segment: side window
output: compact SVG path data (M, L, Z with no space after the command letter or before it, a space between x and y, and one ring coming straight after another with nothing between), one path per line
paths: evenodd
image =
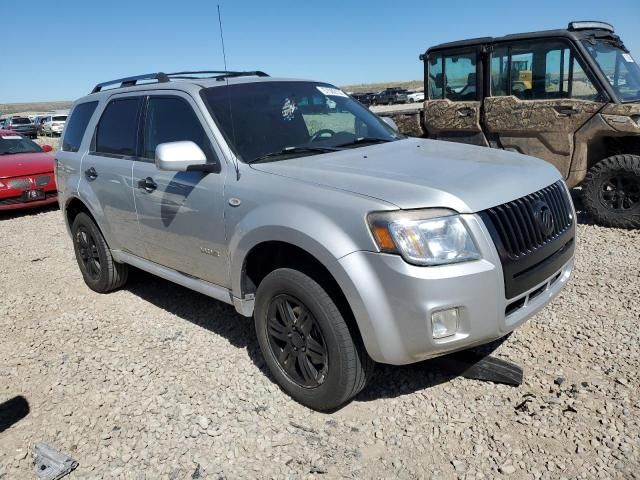
M594 101L600 98L599 92L595 87L578 61L577 57L573 57L573 63L571 83L571 98Z
M155 159L155 150L158 144L177 141L191 141L197 144L205 154L210 162L216 158L207 135L198 118L190 105L182 99L175 97L151 97L149 99L147 110L143 138L143 157L150 159Z
M72 112L67 124L62 146L63 151L77 152L79 149L86 129L89 121L95 110L98 104L97 100L76 105ZM44 121L43 118L40 122Z
M443 99L444 83L442 56L438 55L439 56L434 56L429 59L429 67L428 90L428 99Z
M491 94L494 96L503 96L508 95L508 89L507 87L509 79L509 49L506 47L499 47L494 50L491 59Z
M463 101L476 100L477 96L476 59L476 52L451 55L442 55L432 56L429 61L429 82L428 86L429 92L429 99L441 99L445 98L454 101Z
M101 153L113 155L136 156L138 117L141 101L140 97L113 100L109 103L104 111L96 129L95 146L96 153Z
M471 101L477 99L476 90L477 79L476 76L476 54L473 52L450 56L445 56L444 69L445 91L445 98L455 101Z
M598 92L582 68L572 49L565 42L559 41L543 41L545 42L517 43L509 47L505 46L497 48L493 52L491 60L491 73L492 95L496 96L511 95L523 100L532 100L573 98L587 100L595 100L598 96Z

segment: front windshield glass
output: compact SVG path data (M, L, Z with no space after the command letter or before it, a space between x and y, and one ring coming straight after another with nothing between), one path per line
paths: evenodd
M53 121L65 121L67 120L67 116L65 115L63 116L54 116L52 120Z
M397 133L358 102L331 85L298 81L269 81L246 83L203 89L202 97L231 146L243 161L250 163L269 155L272 159L288 158L344 148L354 148L367 144L392 141L404 137Z
M36 143L19 135L11 134L0 134L0 155L7 155L23 153L34 153L44 151Z
M590 54L594 59L600 68L613 89L619 97L621 101L626 102L640 101L640 68L634 60L632 56L614 44L604 41L592 41L586 40L584 44Z

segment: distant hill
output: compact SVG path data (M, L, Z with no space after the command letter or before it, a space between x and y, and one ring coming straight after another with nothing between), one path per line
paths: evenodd
M72 105L72 101L56 101L52 102L42 102L22 103L0 104L0 115L4 115L18 113L40 112L44 112L69 109Z
M393 81L376 83L348 85L341 86L342 90L349 92L377 92L383 90L388 87L397 87L404 88L408 90L423 90L423 80L412 80L410 81Z

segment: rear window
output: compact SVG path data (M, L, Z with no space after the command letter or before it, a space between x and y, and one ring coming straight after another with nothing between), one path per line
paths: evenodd
M10 122L14 125L27 125L31 123L31 121L27 118L21 118L17 117L19 118L13 118Z
M65 115L61 116L54 116L52 120L55 121L65 121L67 120L67 116Z
M86 129L89 121L99 103L95 101L76 105L71 115L68 125L67 125L62 147L63 151L77 152L79 149Z
M97 127L96 133L95 152L113 155L132 156L136 155L138 117L141 100L139 97L120 99L111 101L107 106L101 118Z

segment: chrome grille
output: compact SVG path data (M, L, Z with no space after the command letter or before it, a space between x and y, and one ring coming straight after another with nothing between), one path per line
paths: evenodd
M550 186L531 194L510 202L489 209L482 212L484 222L490 221L499 237L506 254L510 259L516 259L534 251L562 235L573 223L571 203L562 181L558 181Z
M31 188L32 184L30 179L26 178L22 179L8 180L7 184L10 188L17 189L27 189Z
M42 176L38 176L35 180L36 187L37 186L43 186L47 185L50 181L51 177L49 175L46 175Z

